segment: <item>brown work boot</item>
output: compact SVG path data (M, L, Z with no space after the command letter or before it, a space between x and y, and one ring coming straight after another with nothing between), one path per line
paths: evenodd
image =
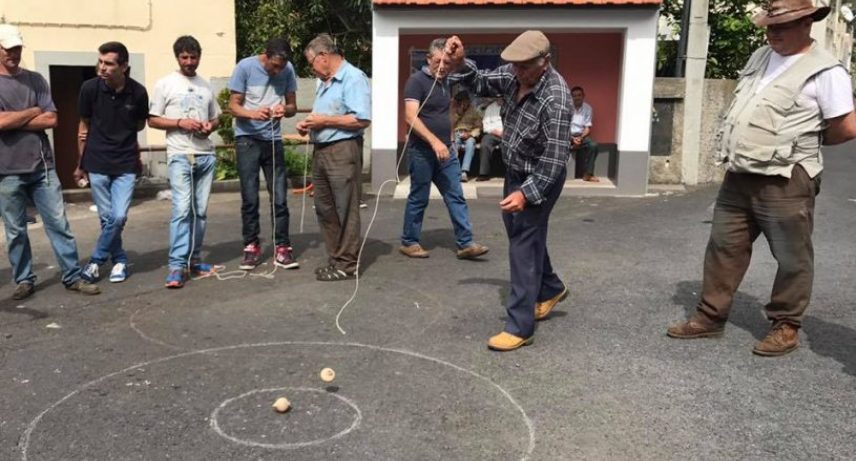
M717 322L709 319L706 315L700 312L696 312L691 318L686 321L670 326L666 332L669 337L680 339L691 339L709 337L719 337L723 335L724 331L724 323Z
M798 328L788 323L780 323L773 326L765 338L754 346L753 353L763 356L779 356L787 354L799 347L799 339Z
M538 321L545 319L557 304L567 298L569 291L565 285L562 292L556 296L545 301L536 303L534 319Z
M413 245L404 245L399 248L400 253L411 258L429 258L429 252L423 248L418 243Z
M490 338L488 342L488 347L493 350L500 351L511 351L530 344L534 341L534 336L530 336L529 338L522 338L504 331Z
M473 243L466 247L459 249L456 254L458 259L475 259L489 252L489 248L483 245L477 243Z

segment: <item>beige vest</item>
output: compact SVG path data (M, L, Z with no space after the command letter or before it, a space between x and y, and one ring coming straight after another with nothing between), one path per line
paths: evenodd
M717 164L726 164L729 171L773 176L778 175L790 178L794 166L799 163L812 178L820 173L823 167L821 154L822 136L826 124L819 110L800 103L800 93L806 82L822 71L842 64L814 43L809 52L798 59L795 63L756 94L756 90L768 65L772 51L768 46L756 50L740 74L734 100L725 115L716 138Z

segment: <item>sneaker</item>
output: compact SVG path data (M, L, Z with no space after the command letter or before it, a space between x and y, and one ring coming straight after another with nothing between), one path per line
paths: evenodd
M752 352L757 355L771 357L784 355L791 352L799 347L799 340L798 327L785 323L779 323L772 328L764 339L756 344Z
M22 300L30 296L34 293L34 284L27 282L23 282L18 284L12 295L12 299L17 300Z
M256 267L261 263L261 249L257 243L252 243L245 246L244 251L244 256L242 261L238 269L245 270L252 270Z
M90 283L93 283L99 280L100 276L99 271L99 265L90 261L83 269L81 275L83 279Z
M97 295L101 293L99 287L82 279L78 279L70 285L66 286L66 289L72 291L76 291L82 294L87 295Z
M127 265L126 263L115 263L110 273L109 280L112 283L117 283L122 282L126 280L128 276Z
M216 270L215 267L211 264L199 262L195 262L190 264L190 271L191 275L195 277L200 276L204 276L209 275L217 271Z
M458 259L475 259L486 254L489 250L489 248L483 245L476 243L470 245L457 251L456 255Z
M411 258L429 258L429 252L423 248L418 243L413 245L404 245L399 248L400 253Z
M462 172L461 175L461 182L468 182L468 177L467 172Z
M330 271L335 270L335 266L332 264L327 264L329 265L318 267L316 268L314 272L317 276L318 275L322 273Z
M275 265L282 268L287 269L295 269L299 267L299 263L297 261L293 256L293 250L291 246L281 245L277 245L275 251Z
M185 281L185 271L182 269L171 269L166 279L165 286L168 288L174 289L183 288Z

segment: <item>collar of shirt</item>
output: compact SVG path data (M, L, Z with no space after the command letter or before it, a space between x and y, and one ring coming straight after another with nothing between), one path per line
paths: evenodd
M113 94L126 94L131 93L131 78L126 77L124 86L121 91L116 91L112 88L108 86L105 80L99 79L98 82L99 89L103 92Z

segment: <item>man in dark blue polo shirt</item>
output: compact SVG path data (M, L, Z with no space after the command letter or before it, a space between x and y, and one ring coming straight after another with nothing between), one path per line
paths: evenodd
M89 282L99 279L99 267L111 258L114 265L109 279L112 283L126 280L128 272L128 258L122 246L121 234L125 224L139 168L139 152L136 133L144 128L148 114L149 101L145 87L127 76L129 54L127 48L119 42L108 42L99 47L98 76L85 82L81 88L79 108L80 113L79 142L80 162L74 178L80 182L87 177L92 189L92 197L97 207L101 224L101 234L97 241L89 263L84 267L83 275Z
M426 60L428 64L408 78L404 91L405 107L405 117L413 132L409 139L408 150L411 187L406 206L400 252L410 258L428 258L429 252L419 245L424 212L428 204L430 189L432 182L437 186L448 209L456 239L458 259L475 259L488 252L488 248L474 242L466 203L461 186L461 166L456 154L450 150L451 141L450 95L448 82L446 78L449 60L444 53L445 39L439 38L431 42Z

